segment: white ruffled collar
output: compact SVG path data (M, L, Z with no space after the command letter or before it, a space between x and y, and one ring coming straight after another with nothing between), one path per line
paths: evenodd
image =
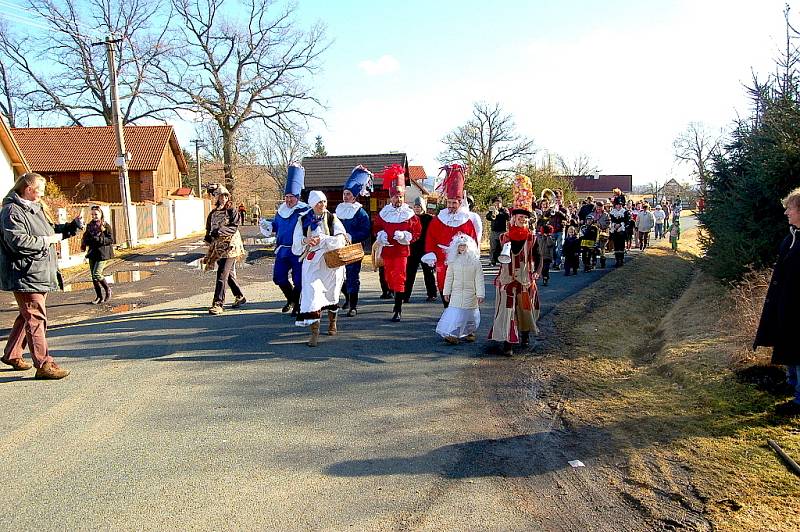
M287 206L285 202L280 205L277 212L278 215L283 218L289 218L295 210L303 208L308 208L308 205L301 201L299 201L294 207L290 208Z
M355 215L363 206L357 201L352 203L343 202L338 204L335 210L335 213L338 218L342 220L352 219Z
M388 204L382 208L379 214L382 220L388 223L401 223L406 221L415 215L414 211L406 204L404 203L399 207L395 208L390 204Z
M471 219L470 212L467 207L462 205L456 213L451 214L447 208L441 210L438 214L438 219L447 226L452 227L457 227L462 225Z

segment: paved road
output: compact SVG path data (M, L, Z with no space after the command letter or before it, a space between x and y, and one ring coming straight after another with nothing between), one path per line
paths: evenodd
M308 333L279 312L279 293L267 280L270 261L254 247L249 268L242 269L249 305L216 317L207 314L213 276L192 270L186 258L150 266L156 275L118 290L118 301L138 301L147 306L129 312L107 313L55 328L49 334L54 354L74 374L60 382L33 382L33 372L0 372L0 399L6 407L0 421L0 482L8 490L0 505L0 529L261 529L527 529L546 518L524 503L525 494L498 489L498 477L539 475L533 467L498 470L496 454L485 454L495 421L484 407L486 394L475 372L487 342L448 347L433 332L441 306L423 302L422 278L400 324L389 323L391 304L378 299L376 274L365 273L362 312L357 318L342 318L338 338L325 337L316 350L303 345ZM567 278L555 271L550 286L541 290L544 311L605 273L600 271ZM85 312L100 312L67 297L59 311L65 319ZM602 509L588 504L576 510L605 530ZM491 315L493 294L483 307L483 338ZM486 268L487 282L492 280L494 269Z

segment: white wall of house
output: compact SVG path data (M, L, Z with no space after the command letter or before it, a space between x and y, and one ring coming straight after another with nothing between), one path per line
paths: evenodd
M15 176L10 156L0 144L0 195L1 193L3 198L7 192L11 189L15 181Z
M182 238L201 231L205 231L205 222L204 203L202 199L192 197L183 199L174 199L174 228L175 238Z

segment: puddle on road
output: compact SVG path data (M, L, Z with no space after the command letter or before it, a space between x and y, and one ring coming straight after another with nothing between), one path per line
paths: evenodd
M106 281L110 284L118 284L135 282L149 277L153 275L153 272L142 270L130 270L128 271L121 271L105 276ZM83 281L65 284L63 292L72 292L84 290L93 289L93 283L90 281Z

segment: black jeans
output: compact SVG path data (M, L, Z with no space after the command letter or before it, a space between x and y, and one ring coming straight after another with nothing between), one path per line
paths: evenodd
M215 290L213 304L224 304L226 292L226 285L231 287L232 294L236 297L242 297L243 294L236 279L235 264L236 258L220 258L217 262L218 266Z
M406 280L405 289L405 299L410 298L413 288L417 272L420 266L422 266L426 292L428 297L437 297L437 290L434 269L426 264L421 262L421 256L410 255L407 260Z

